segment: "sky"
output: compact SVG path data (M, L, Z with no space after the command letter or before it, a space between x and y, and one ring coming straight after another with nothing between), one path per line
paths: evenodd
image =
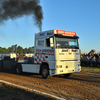
M40 5L42 6L43 14L42 27L42 31L50 30L54 29L70 31L76 32L79 37L80 48L82 53L89 53L93 48L96 52L100 51L100 0L40 0ZM12 19L7 20L0 24L0 47L4 47L7 48L12 46L13 45L17 44L17 46L22 46L20 47L26 48L34 46L34 36L36 32L39 32L39 28L35 25L34 26L34 21L31 14L27 16L23 16L12 20Z

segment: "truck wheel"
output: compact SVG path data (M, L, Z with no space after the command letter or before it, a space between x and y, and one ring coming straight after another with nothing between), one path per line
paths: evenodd
M68 74L64 74L64 75L66 78L70 76L72 74L70 73Z
M16 72L17 74L21 74L22 72L22 67L19 63L16 67Z
M44 65L41 70L41 74L44 79L50 78L49 77L49 70L47 66L45 65Z

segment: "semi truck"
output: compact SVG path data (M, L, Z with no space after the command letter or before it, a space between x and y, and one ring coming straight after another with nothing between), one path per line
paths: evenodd
M67 31L63 30L59 30L53 29L55 30L44 31L36 33L35 34L34 41L35 39L34 46L34 57L25 59L22 61L17 61L19 60L14 61L10 68L14 69L17 74L21 74L22 72L35 73L41 74L44 79L46 79L54 75L58 75L62 74L66 77L70 76L72 73L79 72L81 71L80 60L80 53L79 42L79 38L76 33L76 32ZM3 70L3 66L2 64L2 68Z

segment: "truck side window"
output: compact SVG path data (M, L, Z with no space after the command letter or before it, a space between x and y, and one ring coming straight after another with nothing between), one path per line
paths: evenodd
M46 47L50 47L50 39L48 37L46 40Z

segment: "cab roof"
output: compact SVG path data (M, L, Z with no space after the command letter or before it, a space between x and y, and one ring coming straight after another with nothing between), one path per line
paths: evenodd
M50 36L54 36L56 34L65 36L69 36L72 37L77 36L76 32L67 31L63 30L59 30L53 29L55 30L51 30L39 32L35 34L36 36L36 38L46 37Z

